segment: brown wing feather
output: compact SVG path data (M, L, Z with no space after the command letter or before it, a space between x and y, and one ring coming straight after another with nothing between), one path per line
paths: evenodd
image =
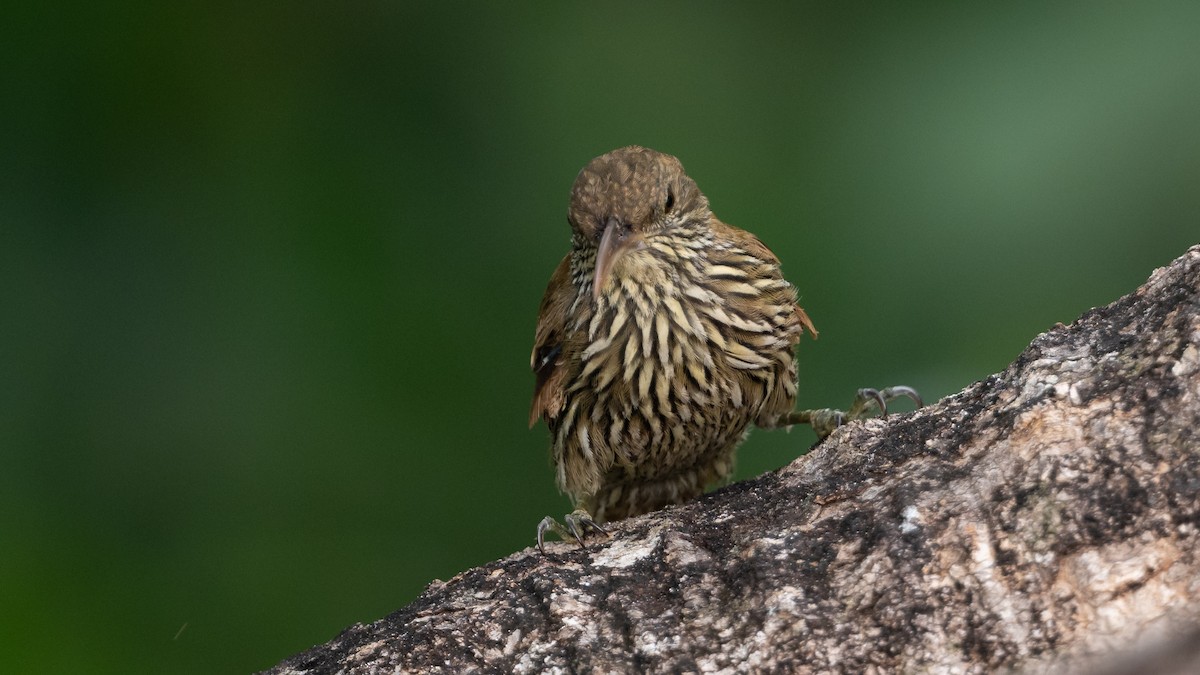
M562 349L567 312L574 296L574 290L570 280L570 255L566 255L559 264L552 275L540 305L534 343L531 355L531 367L537 377L530 411L529 426L533 427L541 417L551 421L561 412L564 396L564 374Z
M739 246L752 255L779 268L780 262L773 252L754 235L737 227L726 224L713 217L711 222L714 231L736 242ZM803 329L808 331L814 339L818 338L819 334L808 315L796 302L795 305L794 319Z

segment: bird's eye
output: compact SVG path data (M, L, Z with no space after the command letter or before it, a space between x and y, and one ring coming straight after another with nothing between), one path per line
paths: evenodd
M672 188L668 188L667 194L664 207L664 212L670 212L674 205L675 200Z

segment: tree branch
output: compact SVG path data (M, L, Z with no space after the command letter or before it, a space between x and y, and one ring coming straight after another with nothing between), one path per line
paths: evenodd
M544 557L529 549L431 586L409 606L369 625L355 625L330 642L288 659L269 672L690 672L728 669L794 672L992 672L1005 669L1056 671L1141 643L1183 635L1183 659L1196 657L1193 628L1200 595L1200 251L1197 245L1129 296L1040 335L1009 368L915 413L847 425L807 455L775 472L716 491L693 502L614 524L612 541L594 540L586 550L555 543Z

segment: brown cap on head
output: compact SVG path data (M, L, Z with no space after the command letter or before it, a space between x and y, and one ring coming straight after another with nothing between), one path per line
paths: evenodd
M599 239L609 221L615 221L636 232L645 231L663 223L671 213L687 213L708 204L695 183L685 174L682 164L673 156L639 146L627 146L597 157L581 170L573 185L568 216L573 230L589 239Z

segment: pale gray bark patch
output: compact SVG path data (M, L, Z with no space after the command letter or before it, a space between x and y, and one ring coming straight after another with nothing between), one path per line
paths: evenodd
M567 543L552 543L544 557L531 548L432 585L410 605L369 625L353 625L336 638L277 665L270 673L470 672L801 672L885 673L1090 672L1134 672L1161 653L1184 666L1198 663L1200 591L1200 251L1200 245L1159 271L1134 293L1038 336L1009 368L917 412L845 426L811 452L778 471L716 491L691 503L614 524L612 540L593 540L585 551Z

